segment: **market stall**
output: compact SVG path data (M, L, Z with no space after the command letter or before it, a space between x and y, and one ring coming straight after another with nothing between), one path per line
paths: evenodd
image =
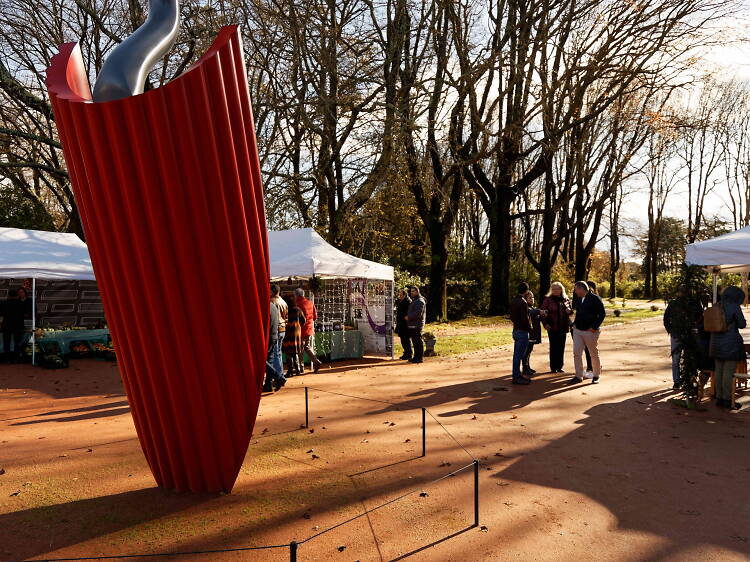
M27 327L33 334L40 325L48 327L99 326L104 324L103 308L94 279L94 274L86 245L75 234L6 228L0 228L0 300L8 299L9 290L23 287L29 292L32 302L32 314ZM31 351L33 362L37 347L32 341Z
M733 273L742 275L747 295L747 281L750 270L750 226L707 240L687 245L685 261L688 265L705 266L713 274L713 301L716 302L717 296L718 276L722 274Z
M316 326L316 353L331 359L356 358L366 355L393 356L393 267L355 257L339 250L327 242L312 229L295 229L282 231L269 231L270 267L272 281L281 285L282 294L290 295L296 287L303 287L315 303L318 311Z

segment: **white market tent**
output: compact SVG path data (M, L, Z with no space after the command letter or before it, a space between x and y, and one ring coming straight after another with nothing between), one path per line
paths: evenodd
M279 231L268 231L270 257L270 272L272 280L292 277L355 278L394 281L394 271L393 267L354 257L336 248L327 242L311 228Z
M94 273L86 244L74 234L7 228L0 228L0 278L14 278L19 279L28 278L54 280L94 280Z
M740 273L747 274L750 270L750 226L711 239L687 245L685 263L691 265L704 266L712 272L714 285L714 303L717 296L717 278L720 273Z
M7 228L0 228L0 278L33 279L32 302L32 334L36 327L36 279L55 280L95 280L94 273L86 244L74 234ZM32 364L35 364L35 352L32 350Z

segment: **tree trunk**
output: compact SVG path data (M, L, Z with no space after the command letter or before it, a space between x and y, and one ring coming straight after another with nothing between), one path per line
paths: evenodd
M442 224L433 224L428 233L430 238L431 254L429 281L429 298L427 302L427 322L433 322L447 319L447 264L448 260L447 237L443 231Z
M511 229L512 225L510 217L511 201L508 197L499 197L494 203L488 220L490 228L490 235L489 246L491 258L491 277L489 314L494 315L506 314L509 310L510 286Z

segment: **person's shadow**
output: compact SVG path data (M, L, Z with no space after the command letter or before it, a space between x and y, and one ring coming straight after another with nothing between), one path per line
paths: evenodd
M568 490L587 496L606 508L615 516L621 529L631 529L658 535L669 541L663 550L653 553L649 559L686 556L693 548L709 544L750 555L750 488L747 484L750 474L750 420L744 413L732 414L711 408L706 412L689 412L662 401L670 392L647 394L621 402L598 405L588 410L579 428L543 448L528 452L513 464L497 473L496 478Z

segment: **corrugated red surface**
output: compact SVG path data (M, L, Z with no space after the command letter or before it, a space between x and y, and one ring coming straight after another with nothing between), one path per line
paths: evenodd
M48 69L47 84L85 233L140 442L158 484L170 489L213 492L231 490L245 456L256 417L264 373L269 312L269 286L268 251L260 171L240 36L236 26L224 27L207 53L188 71L165 86L141 95L105 103L93 103L77 44L64 44Z

